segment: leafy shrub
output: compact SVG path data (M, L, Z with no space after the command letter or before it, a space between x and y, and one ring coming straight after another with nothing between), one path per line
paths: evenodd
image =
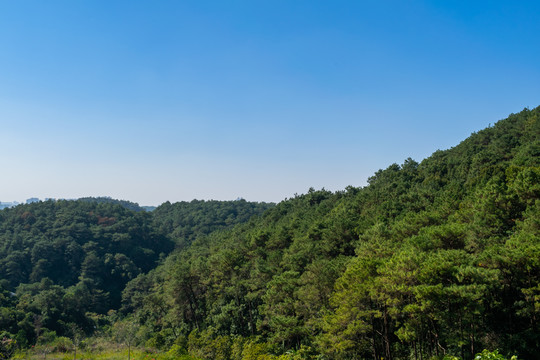
M486 349L483 350L483 351L475 356L474 360L506 360L508 359L501 354L499 354L498 350L491 352ZM512 356L510 360L518 360L516 355Z
M59 352L63 353L68 352L73 350L73 344L72 340L66 337L61 336L54 339L55 340L51 343L52 351L53 352Z

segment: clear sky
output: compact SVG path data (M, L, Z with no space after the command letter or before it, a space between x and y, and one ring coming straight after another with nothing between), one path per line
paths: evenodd
M540 105L540 1L387 1L247 0L243 1L91 0L0 0L0 201L23 201L30 197L76 198L86 196L109 196L150 205L196 198L226 200L242 197L252 201L278 201L307 191L309 187L339 190L349 185L360 186L377 170L411 157L419 162L437 150L452 147L471 134L514 112Z

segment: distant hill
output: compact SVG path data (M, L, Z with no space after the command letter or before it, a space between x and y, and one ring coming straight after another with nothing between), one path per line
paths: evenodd
M143 212L135 212L116 202L100 201L51 200L22 205L0 211L0 278L7 280L12 289L24 283L36 283L46 278L54 284L64 287L83 287L103 293L103 299L87 310L99 312L118 307L122 288L130 280L142 272L147 272L155 266L160 256L164 256L174 248L174 244L164 235L154 231L151 226L152 220L150 214Z
M7 208L13 207L18 205L21 203L15 202L0 202L0 210Z
M94 203L100 203L117 204L122 206L127 209L137 212L148 211L147 209L153 209L156 207L142 207L137 203L125 200L121 200L113 199L110 197L85 197L77 199L80 201Z
M0 294L17 293L15 298L0 296L0 328L13 334L20 334L25 343L35 341L32 320L32 316L42 316L44 328L55 331L58 335L69 334L70 325L74 323L88 331L94 328L93 317L120 307L121 294L127 282L151 270L175 248L183 237L183 247L190 243L192 235L203 236L214 230L226 228L245 221L270 206L241 201L219 202L194 201L180 205L167 203L156 212L147 212L135 203L104 198L85 198L77 200L49 200L20 205L0 211ZM30 323L21 325L25 317Z
M165 203L156 208L153 212L154 224L160 231L169 235L175 242L177 246L184 247L200 236L206 235L218 230L222 230L247 221L255 215L261 215L267 210L276 205L272 203L256 202L249 202L243 199L238 199L234 201L200 200L194 200L190 202Z

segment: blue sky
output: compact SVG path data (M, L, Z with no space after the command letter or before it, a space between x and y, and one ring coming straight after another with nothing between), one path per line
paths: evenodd
M240 197L255 201L278 201L314 187L340 191L348 185L361 186L377 170L411 157L419 162L437 149L446 149L513 112L540 105L539 1L318 1L314 0L220 1L60 1L0 0L0 125L3 149L0 159L0 201L22 201L30 197L75 198L85 196L110 196L150 205L196 198L225 200Z

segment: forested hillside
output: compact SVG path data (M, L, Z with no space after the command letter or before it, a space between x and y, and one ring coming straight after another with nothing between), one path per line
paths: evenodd
M242 199L234 201L214 201L194 200L190 202L165 203L156 208L153 212L153 225L159 232L167 234L174 240L177 246L182 248L191 244L191 242L197 238L218 230L222 230L247 221L254 215L258 215L275 205L272 203L264 203L248 202Z
M190 234L204 235L211 231L245 221L251 216L259 214L273 204L257 204L240 201L219 202L219 201L165 204L155 214L146 212L135 203L104 198L85 198L75 201L66 200L38 202L0 211L0 289L3 295L0 299L0 332L4 331L15 337L20 345L31 344L37 340L36 326L42 331L53 331L58 335L69 335L74 324L88 334L93 332L99 319L109 311L120 308L122 291L129 281L154 268L178 245L191 242ZM166 227L153 225L165 223L178 206L183 209L181 213L174 213L175 222Z
M125 208L137 212L146 211L147 208L155 208L153 207L142 207L138 204L130 201L113 199L110 197L83 197L76 200L93 203L100 203L113 204L120 205Z
M306 358L320 354L329 359L375 358L386 359L425 358L450 354L469 359L484 348L496 349L532 360L539 349L540 200L540 111L526 110L477 133L450 150L438 151L420 163L410 159L377 172L363 189L351 187L336 193L311 189L308 193L282 202L258 218L229 230L198 239L185 251L174 253L157 269L130 282L124 294L124 312L132 313L144 327L151 344L167 348L174 342L186 347L193 356L206 359L251 359L263 354L292 354Z
M4 279L0 317L1 330L24 346L35 342L42 328L69 335L65 323L86 324L86 335L92 335L92 325L106 334L120 324L135 324L137 343L191 359L425 359L448 356L470 359L484 349L498 350L505 355L515 354L524 359L538 358L540 335L540 108L525 110L476 133L452 149L437 152L419 163L411 159L376 172L362 188L350 187L338 192L314 189L273 206L243 202L200 202L164 204L151 213L130 211L117 205L82 202L51 202L21 206L0 212L1 275ZM110 288L117 283L124 289L121 297ZM81 298L91 302L90 309L76 303ZM83 285L92 296L78 296ZM104 315L110 307L119 311ZM83 316L82 307L91 313Z

